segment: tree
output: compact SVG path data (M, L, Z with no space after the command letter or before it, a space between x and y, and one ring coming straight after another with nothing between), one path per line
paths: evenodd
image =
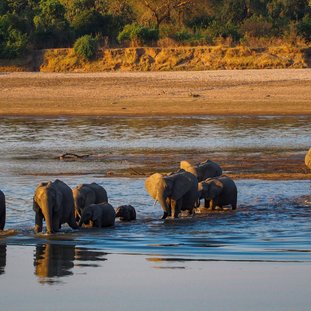
M160 26L164 21L165 21L169 20L173 11L179 10L193 3L196 0L143 0L142 2L145 7L150 10L155 21L155 25L158 30Z
M33 19L35 30L34 38L36 47L39 48L62 47L68 45L71 41L71 35L70 28L68 22L65 17L66 12L65 7L61 4L59 0L41 0L39 6L40 11Z

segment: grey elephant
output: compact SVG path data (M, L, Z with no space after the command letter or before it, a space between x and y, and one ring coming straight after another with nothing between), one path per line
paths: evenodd
M222 170L220 166L216 163L210 160L205 161L198 164L194 164L194 165L187 161L181 161L180 164L180 168L185 170L186 171L191 173L196 176L199 182L209 178L220 176L222 175Z
M305 157L305 163L308 168L311 169L311 148L310 148Z
M170 216L176 219L181 211L188 210L191 214L192 212L198 197L198 182L196 177L192 174L181 169L179 172L168 175L170 176L165 176L161 174L156 173L147 178L145 182L145 187L148 193L151 197L159 202L163 210L162 220Z
M80 228L83 224L87 225L91 224L91 227L97 227L97 228L113 226L115 223L115 218L116 214L114 208L110 204L106 202L107 203L92 204L88 206L85 207L82 211L81 218L79 222L79 224Z
M89 184L81 184L76 187L72 190L74 201L75 212L76 220L79 221L81 213L85 207L91 205L89 204L94 204L108 202L108 198L106 190L101 186L96 183L93 183Z
M136 219L136 212L135 208L131 205L121 205L123 206L119 206L116 210L116 218L120 218L120 220L125 221L137 220Z
M199 183L198 187L199 195L199 200L204 198L205 202L205 207L209 207L214 210L216 206L221 207L227 205L231 205L234 211L237 207L237 188L235 182L230 178L226 176L222 176L220 177L210 178L203 181Z
M3 230L5 225L6 215L6 206L5 197L4 193L0 190L0 230Z
M47 233L52 233L56 232L60 229L62 224L67 223L71 228L75 229L79 228L78 227L75 220L74 213L74 207L72 191L68 185L58 179L53 182L49 181L49 182L40 183L37 187L33 199L33 208L35 212L35 232L37 233L42 231L42 227L43 219L45 219L47 231Z

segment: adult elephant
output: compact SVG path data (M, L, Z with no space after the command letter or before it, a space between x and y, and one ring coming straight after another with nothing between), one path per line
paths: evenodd
M115 218L116 214L114 208L109 203L105 202L105 203L96 204L92 204L87 206L83 209L79 223L80 228L83 224L88 225L91 221L91 226L99 228L113 226L115 223Z
M79 221L82 212L84 208L92 204L94 204L108 202L108 198L106 190L101 186L94 182L90 184L81 184L76 187L72 190L74 201L75 212L76 220Z
M222 177L211 178L206 180L199 183L198 187L199 195L199 199L205 199L205 207L209 207L214 210L216 206L221 207L227 205L231 205L234 211L237 207L237 188L235 182L230 178L226 176L220 176Z
M47 233L52 233L56 232L60 229L62 224L67 223L71 228L75 229L79 228L78 227L75 220L74 213L74 207L72 191L70 187L63 182L57 179L53 182L49 181L49 182L40 183L37 187L33 199L33 208L35 212L35 232L37 233L42 231L42 227L43 219L45 219L47 231Z
M0 190L0 230L3 230L5 225L6 215L6 206L5 197L4 193Z
M185 170L186 171L191 173L196 176L199 182L209 178L220 176L222 175L222 170L220 166L216 163L210 160L205 161L198 164L194 164L194 165L187 161L181 161L180 164L180 168Z
M305 157L305 163L308 168L311 169L311 148L310 148Z
M170 216L177 218L179 213L183 210L189 210L190 214L192 212L198 197L198 182L196 177L191 173L181 170L178 172L167 176L157 173L156 173L147 178L145 182L145 187L148 193L151 197L159 202L163 210L162 220Z

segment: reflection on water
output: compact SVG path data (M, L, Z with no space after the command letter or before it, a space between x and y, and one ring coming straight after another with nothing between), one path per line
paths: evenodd
M7 248L6 244L4 244L0 243L0 275L5 273L6 259L6 252Z
M86 249L82 249L78 248L74 245L50 244L40 244L36 246L34 257L35 274L38 278L39 282L43 284L52 284L61 282L62 277L73 275L72 269L76 266L85 267L91 266L92 267L98 267L97 262L106 260L107 259L102 257L106 255L106 253L97 251L93 251Z

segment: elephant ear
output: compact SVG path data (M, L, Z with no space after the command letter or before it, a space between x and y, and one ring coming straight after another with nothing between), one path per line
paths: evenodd
M163 175L159 173L155 173L146 179L145 184L146 191L148 192L148 193L153 199L158 200L158 190L165 186L165 183Z
M191 173L195 176L196 176L197 178L198 174L196 167L191 164L190 162L186 161L181 161L180 164L180 168L185 170L186 171Z
M170 178L173 182L174 183L170 183L168 179L167 182L168 187L172 190L171 191L172 195L171 195L173 199L177 200L179 199L192 188L193 182L189 176L187 176L188 173L186 172L184 173L177 174L174 176L170 177Z
M209 186L208 192L208 196L213 199L214 198L218 196L219 196L223 189L223 183L220 181L216 179L214 179L210 181Z

